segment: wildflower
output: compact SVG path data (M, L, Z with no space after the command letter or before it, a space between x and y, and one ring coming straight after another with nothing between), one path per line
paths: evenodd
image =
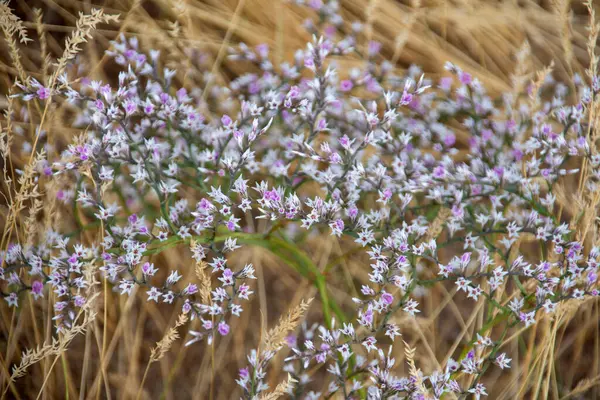
M85 307L98 273L125 296L143 287L150 302L181 303L183 316L199 323L186 346L206 338L209 345L230 333L230 317L241 315L243 302L252 296L256 269L233 253L246 244L263 246L289 261L297 260L295 247L324 232L340 239L340 245L354 244L357 260L368 257L366 280L353 299L354 315L339 328L314 312L315 325L291 317L274 346L249 352L248 367L241 369L237 380L248 398L265 397L268 365L284 342L292 349L284 367L307 390L310 363L327 363L329 395L381 397L442 397L448 392L488 396L479 376L492 364L507 370L512 359L489 350L502 345L481 334L460 362L449 359L443 371L419 372L396 378L395 360L382 347L382 338L394 339L402 334L396 322L403 312L414 317L419 311L418 298L451 280L467 297L488 307L491 318L507 304L506 324L534 325L538 308L552 314L564 299L597 296L600 249L581 239L570 216L557 217L556 205L566 200L561 186L571 175L582 176L581 198L594 200L600 178L600 156L588 138L591 103L600 89L600 79L573 77L574 91L550 78L544 85L494 98L475 75L447 62L448 75L435 87L416 65L399 74L384 56L381 43L372 41L354 55L365 58L339 80L335 61L361 43L362 23L345 24L337 1L310 0L307 5L318 11L319 23L305 23L314 38L287 63L274 64L265 43L252 48L242 43L229 50L234 60L246 60L257 70L222 84L203 71L206 89L176 87L175 69L161 67L159 50L145 52L141 43L120 35L107 53L120 67L117 86L82 78L71 85L65 72L50 89L33 79L16 86L14 118L36 121L41 117L17 112L36 109L15 103L62 97L69 106L69 121L86 132L65 144L63 152L53 151L41 131L39 143L45 151L27 168L14 170L35 218L37 187L58 191L51 201L79 207L77 226L101 230L93 244L83 245L78 235L59 233L74 224L49 219L51 227L0 253L5 302L17 308L19 292L30 291L36 299L43 296L46 284L56 295L53 317L60 332L71 328L77 319L77 308ZM183 277L186 270L161 265L164 275L147 258L189 246L195 277ZM535 238L545 251L526 255L521 244ZM564 167L571 158L589 160L581 171ZM453 375L470 373L473 387L461 387ZM31 154L33 144L16 142L11 148ZM459 129L468 153L467 158L457 147ZM28 220L18 209L12 217L26 225ZM317 270L307 273L318 281L323 278ZM311 264L300 256L301 270ZM329 266L321 274L336 273ZM548 100L537 92L548 90Z
M36 299L36 300L43 296L43 292L44 286L42 282L40 281L34 281L32 284L32 294L34 295L34 299Z
M168 292L164 294L163 295L163 301L166 303L170 304L174 301L175 297L173 292L171 291Z
M387 324L385 335L389 337L393 341L396 336L401 336L401 334L398 327L394 324L389 324L388 326Z
M225 336L229 333L230 327L229 329L229 325L224 322L220 322L218 325L218 331L221 336Z
M477 339L475 343L476 346L481 347L488 347L494 345L489 337L482 337L478 332L477 336Z
M198 292L198 288L197 285L191 283L186 286L186 287L183 291L184 294L186 295L190 295Z
M456 284L459 290L467 292L466 291L468 290L469 286L469 281L466 279L462 277L459 277L456 282Z
M549 314L551 314L555 312L556 308L556 303L553 303L550 299L546 299L546 300L543 304L544 311Z
M370 41L368 44L368 52L369 56L372 56L377 54L380 50L382 46L383 45L379 42L375 41Z
M370 336L366 338L362 343L366 350L369 352L372 350L376 350L378 348L374 345L378 342L377 341L374 337Z
M340 84L340 90L344 92L346 92L350 91L353 87L353 82L350 80L342 80Z
M193 338L187 342L185 344L186 347L191 345L201 340L202 340L203 336L204 336L201 332L190 330L188 332Z
M502 369L509 368L510 368L510 363L511 359L506 357L506 355L505 353L501 353L500 355L496 357L495 361L494 361L497 366Z
M363 246L363 247L370 243L374 240L374 236L372 231L370 230L364 230L358 233L358 238L354 241L357 243Z
M479 297L483 292L480 286L478 285L476 286L468 286L467 289L467 296L468 298L472 298L473 300L477 301Z
M130 99L129 99L124 102L124 109L127 116L130 116L135 113L137 109L137 105L136 102Z
M51 93L50 89L42 86L37 90L37 95L40 100L44 100L50 97Z
M157 271L158 271L155 267L154 269L154 264L147 262L143 264L142 268L142 272L144 276L154 276Z
M419 303L412 299L409 299L403 309L406 312L410 315L413 316L417 313L420 312L417 308L418 304Z
M222 124L227 127L229 127L231 126L233 121L232 120L229 116L225 114L221 119Z
M121 290L121 294L126 294L130 295L134 285L133 281L127 280L122 280L119 285L119 287Z
M18 307L18 298L17 293L13 292L6 296L4 298L6 302L7 302L9 306L16 308Z
M146 292L148 296L148 300L152 300L153 301L158 302L159 296L163 295L162 294L161 291L157 288L152 286L150 290Z
M528 312L530 313L521 312L519 315L520 320L525 323L525 326L528 327L533 324L535 323L535 312Z
M381 296L382 301L387 305L391 305L394 299L392 295L386 292L383 292Z
M167 283L168 285L172 285L180 280L182 276L180 275L179 274L177 270L175 270L171 272L167 279Z
M477 383L475 387L471 389L468 390L468 392L473 394L475 399L479 400L482 396L487 396L487 394L486 389L484 385L480 383Z
M459 74L459 78L462 84L463 83L464 85L468 85L472 83L472 76L468 73L461 71Z

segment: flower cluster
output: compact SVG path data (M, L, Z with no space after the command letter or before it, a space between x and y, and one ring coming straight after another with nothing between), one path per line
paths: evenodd
M427 79L416 65L397 75L376 41L357 47L362 27L355 22L348 33L334 1L310 1L320 19L305 23L314 39L296 52L294 61L273 65L266 44L251 48L243 43L230 50L230 56L254 71L225 84L203 89L178 87L175 71L162 66L160 51L144 52L137 40L120 37L107 53L122 69L116 86L65 73L52 88L34 80L20 83L22 101L67 101L75 116L73 125L86 130L55 157L40 160L35 167L40 185L55 186L58 205L72 210L78 221L75 232L60 232L60 226L52 226L34 243L12 243L1 255L2 296L10 306L19 307L21 294L29 290L37 300L52 290L56 299L54 320L59 331L70 326L96 276L109 281L124 296L143 289L148 301L175 304L199 323L189 344L230 334L231 318L239 316L252 291L253 265L233 265L230 255L243 245L281 246L303 229L348 238L368 256L368 283L361 287L352 315L338 315L338 327L328 309L320 323L288 338L290 353L284 369L296 378L295 395L317 398L304 371L312 365L327 364L329 394L338 392L346 396L440 398L446 393L488 395L480 378L489 367L510 368L511 358L499 351L508 330L518 325L526 327L555 312L561 303L598 295L600 243L595 237L597 222L593 217L600 201L600 157L590 123L600 90L597 76L590 81L576 75L568 87L548 75L520 91L494 98L476 77L449 63L448 74L437 82ZM398 344L402 329L398 316L414 316L421 312L417 294L449 282L473 304L483 299L489 307L489 323L457 358L426 374L411 367L410 376L396 376L391 349ZM238 382L249 399L268 389L265 379L273 353L252 352L248 367L241 370ZM196 264L197 280L153 264L148 257L177 246L190 248ZM570 203L567 184L579 181L576 208L567 221L561 210ZM347 72L335 68L338 57L359 57L365 62ZM103 239L95 246L76 239L85 231L97 230ZM523 242L536 247L536 258L519 251ZM253 221L262 218L266 231L257 231Z

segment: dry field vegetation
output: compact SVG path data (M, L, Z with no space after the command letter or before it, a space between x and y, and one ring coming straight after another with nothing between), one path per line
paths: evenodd
M182 303L167 304L148 301L145 288L134 288L129 296L119 295L119 288L96 274L96 282L75 328L56 333L53 290L47 290L39 301L29 291L19 296L19 308L0 303L0 382L4 398L77 399L113 398L216 399L239 398L238 371L247 366L249 351L321 321L324 309L321 282L344 314L357 313L352 297L360 297L360 286L369 283L369 256L351 237L331 235L329 231L315 229L300 237L293 252L248 244L227 257L232 265L254 264L257 279L250 284L254 293L240 317L230 320L230 332L209 344L206 340L185 348L195 326L181 310ZM45 83L57 78L57 69L117 86L119 66L105 52L119 35L138 39L140 49L161 49L160 62L175 71L173 87L200 88L207 93L249 72L258 72L257 66L229 59L228 48L243 41L251 48L263 43L269 44L272 65L293 60L296 49L304 49L311 38L302 24L315 11L281 0L11 0L1 5L3 37L0 47L1 130L13 139L2 165L7 174L1 180L0 218L3 251L12 243L34 243L48 226L70 233L87 247L100 245L103 231L90 213L55 201L59 187L41 182L37 187L34 168L37 155L31 149L38 141L51 145L46 158L53 159L86 130L73 123L74 113L65 100L21 102L8 96L21 90L13 82L31 77ZM590 13L582 1L508 1L442 0L421 1L368 0L339 0L340 13L346 21L361 21L365 27L357 37L357 48L365 48L371 39L382 43L381 53L399 75L416 64L433 83L449 73L443 68L447 60L480 80L492 97L525 86L551 65L555 80L570 82L574 73L587 78L590 61ZM552 318L541 315L533 326L515 325L508 328L502 349L512 361L510 370L491 367L481 379L490 399L545 398L600 399L600 302L592 297L562 304ZM394 317L402 335L393 349L396 375L415 376L415 367L427 375L452 357L459 359L462 351L484 327L490 311L483 298L473 303L450 282L443 282L412 294L420 304L416 316L401 312ZM585 243L597 243L596 204L584 197L580 174L563 182L555 215L582 233ZM163 279L175 268L182 276L181 287L206 278L189 247L182 244L148 256ZM285 346L270 362L265 380L272 390L287 379L283 360L292 353ZM312 389L327 397L328 373L322 364L311 364L305 371ZM468 159L470 134L462 124L449 122L456 134L456 160ZM221 119L221 102L231 101L223 92L200 103L201 112L212 119ZM365 63L361 58L352 55L334 58L340 77ZM536 259L539 246L524 239L517 242L515 251ZM119 17L83 23L79 15L90 15L94 8ZM243 222L258 232L269 231L272 222L251 218ZM293 265L302 263L304 256L320 273L306 277ZM23 43L14 24L24 27L31 42ZM462 252L462 245L443 249L449 254ZM289 394L274 393L259 398L289 398ZM304 187L304 191L319 193L319 185ZM356 392L353 397L367 397L365 390ZM440 214L431 224L444 224ZM344 398L340 390L331 397ZM575 169L582 160L572 160ZM444 398L462 397L447 393Z

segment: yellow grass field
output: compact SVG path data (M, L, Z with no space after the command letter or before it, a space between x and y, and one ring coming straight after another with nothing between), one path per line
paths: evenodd
M226 335L184 347L200 324L182 313L183 299L169 304L147 301L146 289L134 285L129 297L94 269L86 279L95 283L74 327L57 334L53 318L59 298L51 288L37 301L31 292L20 293L18 309L0 299L0 380L3 399L227 399L248 398L236 381L252 349L264 350L266 337L275 342L323 321L323 313L333 304L350 319L356 317L355 297L361 297L361 286L369 284L372 260L350 235L333 236L327 227L307 230L281 220L257 219L255 211L240 215L243 234L273 233L279 242L251 242L227 256L228 265L254 264L256 279L248 283L253 293ZM90 128L78 123L75 112L66 99L47 101L24 101L11 95L24 91L14 84L32 77L49 87L59 81L55 71L117 86L121 68L107 52L118 37L137 38L139 51L160 50L160 64L174 71L173 88L185 87L190 94L199 87L197 108L210 123L218 124L225 109L236 115L242 94L231 88L248 74L261 74L257 64L232 60L229 50L243 42L251 49L267 43L273 71L281 71L281 62L294 63L295 53L313 39L304 26L306 18L320 18L312 8L281 0L4 0L1 11L3 38L0 42L0 128L10 144L3 149L0 208L3 253L16 243L25 246L44 241L42 233L49 228L71 233L69 238L89 248L99 247L105 239L105 223L73 202L55 200L95 174L93 167L79 170L81 179L70 182L64 173L51 183L32 171L38 161L57 159L72 143L82 145ZM586 3L573 0L480 0L338 0L339 14L344 19L341 30L350 31L351 21L364 24L355 44L361 54L367 53L370 41L381 42L380 59L389 61L392 73L402 75L418 67L434 85L449 74L444 65L449 62L478 79L501 110L503 93L519 93L551 68L553 80L567 83L566 102L577 102L572 81L576 74L589 82L590 55L597 51ZM512 360L510 370L492 366L481 378L489 399L600 399L600 304L597 297L562 302L552 318L541 313L533 326L511 325L504 334L500 351ZM446 366L449 358L460 359L485 328L493 310L483 297L473 302L452 283L443 281L411 293L419 304L419 314L395 313L391 319L402 332L393 348L394 373L416 380ZM597 243L598 196L584 192L587 170L580 158L572 158L565 168L583 168L577 174L562 178L552 218L571 227L585 246ZM179 284L218 285L204 262L195 262L190 241L144 256L159 269L156 277L164 280L176 268L183 277ZM278 350L266 369L269 389L255 399L308 398L308 389L300 395L285 393L288 371L284 369L290 348L273 345ZM106 192L106 199L124 204L151 223L162 213L163 199L143 193L141 203L131 194L88 184L89 193ZM316 397L327 398L330 375L325 364L311 364L303 373ZM454 160L470 160L472 131L458 119L446 122L456 135ZM364 58L354 53L329 57L340 79L348 79L354 69L367 66ZM545 250L523 234L506 257L512 261L518 253L535 265ZM427 215L430 231L438 229L438 247L447 237L444 217ZM82 25L80 15L90 15L95 8L119 17ZM453 242L438 252L446 261L463 252L463 242ZM325 196L322 186L314 182L301 186L302 196ZM192 209L198 200L193 187L181 186L177 195L190 201ZM368 398L366 388L347 395L340 389L328 398ZM367 208L379 207L376 192L363 200ZM473 398L473 393L446 393L444 399ZM595 137L598 122L590 112L590 137ZM35 148L43 143L48 153L38 160ZM487 332L495 339L502 331L493 324ZM16 26L23 27L31 41L24 43ZM461 385L475 384L470 377L458 376ZM295 238L284 242L277 234L280 230ZM23 270L20 276L25 289L30 279ZM0 287L4 296L10 285L3 280ZM342 327L338 313L332 311L338 328ZM325 135L318 135L315 143L323 143ZM511 300L508 290L500 302ZM274 171L260 172L269 179ZM431 151L438 160L445 155ZM421 398L435 398L432 391ZM539 101L553 98L546 93ZM212 177L217 171L202 172Z

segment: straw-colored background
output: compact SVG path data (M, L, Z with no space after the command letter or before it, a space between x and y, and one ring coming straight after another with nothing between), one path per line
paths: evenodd
M526 39L531 46L530 71L534 71L554 62L556 79L565 79L577 72L582 75L588 63L586 47L588 15L585 6L577 1L569 6L567 17L561 16L561 5L545 1L430 1L422 2L341 0L340 5L345 20L365 23L364 45L369 38L383 42L383 53L400 71L414 64L422 67L427 76L436 79L444 74L443 66L447 60L476 75L495 96L510 88L515 66L515 55ZM10 3L36 38L35 7L43 10L43 28L47 33L47 50L55 57L61 54L64 39L74 28L78 12L88 12L94 5L121 16L119 26L101 26L77 58L93 78L115 83L114 67L102 53L119 32L139 37L142 48L161 48L165 62L178 69L178 81L187 86L204 85L205 71L213 71L216 84L228 81L249 70L225 58L227 45L244 42L251 46L268 42L274 62L292 60L295 49L304 48L308 37L301 24L312 11L278 0L169 0L135 1L119 0L102 2L67 0L17 0ZM142 292L128 299L114 293L108 301L108 319L103 321L103 309L92 330L75 340L53 368L51 358L30 369L30 374L19 380L7 396L13 398L36 398L43 381L47 379L41 398L136 398L149 355L149 350L177 318L178 308L147 303ZM246 365L246 354L258 343L261 329L272 326L281 313L304 298L316 296L315 289L279 259L251 248L238 253L239 262L253 262L259 269L253 302L232 327L233 334L219 341L214 350L202 344L183 349L184 338L176 342L165 358L151 368L141 393L144 398L208 399L211 385L216 399L238 398L240 393L234 382L238 369ZM565 395L576 388L573 397L596 398L600 371L600 350L597 302L588 302L565 318L554 332L547 320L511 340L505 349L513 359L513 368L501 375L497 369L487 374L489 398L528 398L543 374L550 370L552 385ZM477 326L478 313L449 287L440 286L421 299L423 311L419 318L399 321L404 337L417 351L417 365L427 373L445 360L455 348L469 339ZM334 265L327 281L342 306L350 310L355 288L368 279L368 260L364 257L344 254L344 242L329 236L312 238L304 248L318 266ZM5 369L18 361L20 352L42 342L51 332L47 325L49 304L25 304L17 316L2 305L0 309L0 352ZM164 268L176 267L186 276L193 276L193 263L187 251L168 251L152 261ZM40 43L34 42L22 48L23 66L32 77L41 77ZM64 124L65 118L60 109L53 110L51 129L58 145L70 142L77 131ZM16 76L5 43L1 43L0 88L4 96ZM281 380L282 353L274 363L271 388ZM340 74L359 63L358 59L337 59ZM307 371L314 378L313 387L318 391L324 368ZM399 374L407 371L401 350L396 355ZM317 306L307 317L310 324L318 319ZM565 47L573 54L566 58ZM105 339L105 347L96 345Z

